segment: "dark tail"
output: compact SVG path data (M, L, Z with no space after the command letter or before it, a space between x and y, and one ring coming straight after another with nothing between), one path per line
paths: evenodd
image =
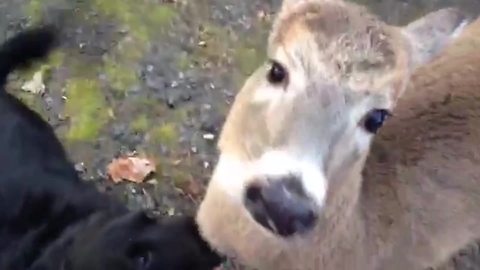
M4 42L0 47L0 87L4 85L9 74L16 69L26 67L34 61L39 60L45 57L56 47L58 39L57 35L58 31L56 27L48 25L50 26L43 26L27 30L16 35Z

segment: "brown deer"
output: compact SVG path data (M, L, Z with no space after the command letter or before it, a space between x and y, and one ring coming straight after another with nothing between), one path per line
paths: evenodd
M285 0L269 37L268 54L270 60L252 75L238 94L224 125L219 141L220 157L197 217L204 237L220 252L235 257L249 266L264 270L423 269L443 263L455 252L480 235L480 168L480 151L476 151L480 142L480 117L474 118L480 107L480 87L480 58L480 53L476 53L474 43L480 43L480 31L473 28L443 56L430 63L462 30L466 23L465 18L457 9L445 9L434 12L403 27L387 25L362 7L349 2L318 0ZM407 87L413 72L423 64L414 77L409 96L402 100L384 131L380 129ZM378 130L374 151L367 160L373 138Z

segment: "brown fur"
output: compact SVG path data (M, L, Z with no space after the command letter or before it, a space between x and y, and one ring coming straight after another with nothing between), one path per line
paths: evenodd
M373 141L372 151L365 163L360 149L353 163L339 163L343 156L329 155L327 167L341 169L330 169L329 178L336 178L330 185L322 218L308 238L283 239L268 232L253 223L246 210L222 191L214 176L199 210L198 221L205 237L217 250L237 257L241 261L263 270L412 269L423 269L443 263L454 253L480 235L480 170L476 169L480 159L480 153L475 146L480 145L480 83L480 54L476 53L480 40L480 21L476 21L459 40L437 59L415 73L404 97L400 99L392 117ZM393 103L402 95L412 67L424 52L416 50L417 58L407 57L415 47L414 43L409 47L405 38L400 36L397 28L384 25L355 5L331 1L317 8L309 7L307 0L302 17L297 12L302 12L301 8L285 13L291 7L285 6L276 23L270 39L269 53L273 56L277 46L305 56L296 58L315 63L319 58L323 64L337 65L334 58L346 54L344 63L358 67L348 68L353 74L335 72L326 77L338 85L348 86L354 93L360 90L367 93L383 91ZM234 153L239 160L253 160L273 145L271 141L283 141L278 137L291 122L279 120L278 126L260 120L266 112L248 103L253 90L263 86L261 68L248 81L237 97L225 124L219 145L222 152ZM326 42L337 34L331 28L342 29L341 22L334 19L353 19L359 34L347 34L347 40L355 49L352 55L347 47L336 48L329 54L328 47L341 39ZM323 43L309 31L301 30L312 25L320 25L321 33L327 37ZM327 12L332 15L319 16L320 20L303 23L304 18L315 18L317 12ZM324 47L313 52L305 49L313 44ZM343 150L334 145L334 154ZM316 66L314 74L323 68ZM332 71L335 65L324 69ZM318 128L307 124L309 129ZM372 65L377 55L379 60ZM363 179L358 175L363 170ZM306 17L305 12L314 13Z
M461 39L436 61L416 72L406 93L400 100L395 110L395 116L388 122L374 141L371 154L366 164L362 194L366 198L365 207L368 217L374 216L373 224L388 225L391 231L396 231L403 243L398 249L412 258L416 265L431 266L430 262L442 262L459 249L480 237L480 214L478 210L480 203L480 154L478 146L480 142L480 79L480 55L477 50L480 46L480 21L476 21L466 32ZM399 222L404 224L396 228Z

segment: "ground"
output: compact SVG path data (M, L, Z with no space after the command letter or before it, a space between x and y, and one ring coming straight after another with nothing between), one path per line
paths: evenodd
M218 154L215 146L218 133L233 97L245 79L265 57L265 42L273 14L282 0L56 0L2 0L0 4L0 41L22 29L43 20L58 20L62 13L67 43L51 57L48 62L11 77L10 89L44 117L54 126L86 181L92 181L102 190L120 198L132 209L147 208L162 214L170 215L192 211L199 202ZM480 2L476 0L355 0L371 7L373 11L390 23L403 24L429 11L445 6L459 6L473 15L480 13ZM158 170L156 177L142 184L124 183L115 185L105 177L106 165L115 157L131 151L154 157ZM42 72L46 90L42 95L25 92L20 89L38 71ZM476 269L466 265L473 260L460 259L465 265L461 269Z

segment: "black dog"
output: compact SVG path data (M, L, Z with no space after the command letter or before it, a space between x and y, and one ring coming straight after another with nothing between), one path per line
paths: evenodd
M4 43L0 49L0 269L5 270L155 270L204 270L211 269L220 264L221 260L200 237L194 219L190 217L171 218L160 221L150 217L145 212L129 212L124 205L97 191L95 187L80 180L62 145L51 127L36 114L4 89L7 77L13 70L29 65L33 61L43 59L57 44L57 28L48 26L44 26L22 32Z

